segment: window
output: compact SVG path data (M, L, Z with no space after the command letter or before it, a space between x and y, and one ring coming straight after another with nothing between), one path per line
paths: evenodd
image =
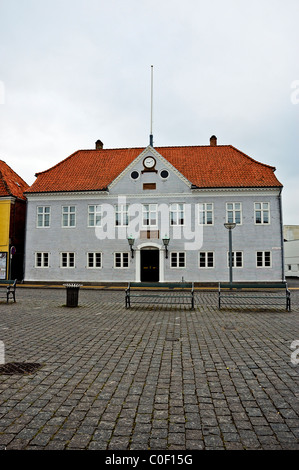
M213 204L211 203L200 203L199 206L199 224L202 225L212 225L213 223Z
M125 252L121 252L119 253L115 253L114 256L114 267L117 268L128 268L129 266L129 253Z
M185 268L186 266L186 259L185 252L172 252L171 255L171 260L170 264L172 268Z
M254 207L255 211L255 224L269 224L270 222L270 210L269 203L255 203Z
M271 252L269 251L261 251L256 253L256 263L257 267L271 267Z
M88 208L88 227L92 227L101 226L102 216L102 206L100 205L89 205Z
M239 251L234 251L236 252L232 252L232 267L234 268L238 267L242 268L243 266L243 252ZM230 266L230 254L228 251L228 262L227 264L229 268Z
M75 206L63 206L62 209L62 226L65 227L75 227L76 219L76 211Z
M170 209L170 224L171 226L184 225L184 204L180 204L174 203L176 204L171 204Z
M166 169L162 170L161 169L160 175L162 179L167 179L169 175L169 174L168 170L164 170Z
M143 212L143 226L157 226L157 204L145 204L144 206L143 204L143 209L142 214Z
M98 252L92 252L87 254L88 260L88 268L102 268L102 253Z
M74 268L75 266L75 253L68 252L64 252L62 253L61 254L61 268Z
M200 252L199 255L199 267L202 268L213 268L214 266L214 253L212 252Z
M43 227L43 228L51 226L50 225L50 207L48 206L39 206L41 207L37 207L37 227Z
M128 226L129 222L128 211L128 204L120 204L115 206L115 225L118 226Z
M139 177L139 172L137 171L133 171L131 174L131 178L134 180L138 179Z
M49 266L49 253L43 252L39 252L35 253L35 267L38 268L48 268Z
M231 223L241 224L242 212L242 207L241 203L227 203L226 206L226 222Z

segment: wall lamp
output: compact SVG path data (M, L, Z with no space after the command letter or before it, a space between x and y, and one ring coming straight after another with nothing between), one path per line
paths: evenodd
M131 250L131 257L134 258L134 251L133 247L135 240L132 236L131 234L127 239Z
M165 247L165 258L168 258L168 247L170 239L166 234L165 237L162 239L164 247Z

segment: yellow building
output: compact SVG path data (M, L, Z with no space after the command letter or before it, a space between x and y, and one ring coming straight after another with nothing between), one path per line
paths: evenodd
M29 187L5 162L0 160L0 280L11 279L23 280L23 274L24 242L26 210L26 199L23 192Z

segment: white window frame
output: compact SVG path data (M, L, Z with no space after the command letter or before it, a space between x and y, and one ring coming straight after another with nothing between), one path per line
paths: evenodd
M186 252L184 251L174 251L170 252L170 268L173 269L182 269L186 268ZM184 265L182 266L180 266L180 255L183 255ZM175 265L173 265L174 261L174 255L176 255Z
M120 203L120 204L115 205L115 214L114 219L115 227L127 227L129 224L129 204L124 203ZM118 216L119 218L120 223L116 223L118 222Z
M103 259L102 252L88 252L87 255L87 268L90 269L102 269L102 263ZM100 255L100 266L97 266L97 256ZM90 255L92 255L92 266L90 266Z
M128 269L130 266L130 253L128 252L115 252L114 255L114 268L117 269ZM120 255L120 266L117 266L116 263L116 259L117 255ZM128 259L127 261L128 263L128 265L126 266L124 266L124 256L125 254Z
M72 205L67 205L69 206L62 206L62 228L75 228L76 226L76 206ZM74 217L74 224L71 224L72 218L73 215ZM67 222L68 223L64 224L65 217L63 216L66 216L67 220Z
M207 203L199 203L198 214L198 221L199 225L210 225L210 226L214 225L214 203L210 203L206 202ZM211 213L211 220L212 220L209 224L208 219L208 214ZM209 209L208 206L212 206Z
M142 207L142 227L147 227L157 228L158 226L158 211L157 204L155 203L150 203L146 204L143 204ZM151 223L151 214L155 214L155 224L153 223ZM148 220L148 224L144 224L145 219L145 214L149 215L148 216L148 218L146 218ZM148 210L144 209L148 206Z
M36 227L39 228L48 228L50 227L51 211L51 207L49 206L37 206L37 214ZM45 224L46 220L47 216L48 218L48 225ZM41 219L41 225L39 225L39 219ZM49 209L49 212L46 212L46 209ZM40 211L39 213L39 209L42 209L41 213Z
M183 203L172 203L169 208L170 220L170 226L185 226L185 204Z
M76 259L75 252L61 252L60 255L60 268L65 269L74 269L75 267L75 263ZM66 256L66 266L63 266L63 260L65 254ZM71 255L73 255L73 265L71 265Z
M50 253L48 252L36 252L35 255L35 268L40 269L48 269L50 265ZM39 266L38 263L38 257L40 254L40 260L41 264Z
M243 252L244 251L238 250L232 252L232 267L237 269L241 269L244 267ZM241 266L236 266L236 253L241 254ZM227 266L229 269L230 261L230 254L228 250L227 255Z
M264 251L257 251L256 254L256 268L272 268L272 253L270 250L266 250ZM266 265L266 254L268 255L269 253L269 258L270 264L268 265ZM258 264L258 259L260 255L258 254L261 254L261 265Z
M215 266L215 255L213 251L200 251L198 257L198 265L199 269L213 269ZM202 253L204 256L204 266L201 266L201 257ZM212 266L209 266L209 255L212 255Z
M254 219L255 225L270 225L270 203L268 202L255 202L254 205ZM260 222L257 222L257 213L260 212L260 216L261 220ZM265 213L267 213L268 220L266 223L265 220ZM257 209L257 205L259 205L262 207L258 208ZM264 205L267 205L267 208L264 208Z
M226 205L226 222L229 223L235 223L238 225L242 225L242 203L240 202L227 202ZM240 213L240 222L236 222L236 214L239 213ZM232 212L232 218L229 218L229 213ZM229 210L228 205L232 205L233 206L231 210L230 208ZM237 203L240 207L238 208L236 207Z
M90 204L92 205L88 205L88 227L97 227L97 226L101 227L102 225L102 205L100 204ZM93 211L92 209L93 207Z

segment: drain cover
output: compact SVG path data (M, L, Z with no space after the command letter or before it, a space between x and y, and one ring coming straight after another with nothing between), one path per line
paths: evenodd
M41 367L41 364L37 363L8 363L6 364L0 365L0 375L26 375L34 373L37 370Z

